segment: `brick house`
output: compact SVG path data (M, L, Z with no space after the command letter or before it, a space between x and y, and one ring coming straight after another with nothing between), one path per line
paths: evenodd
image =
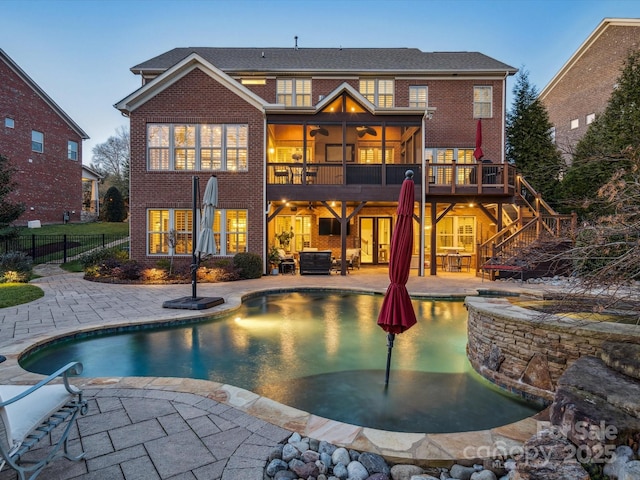
M30 221L39 220L42 224L63 223L65 211L69 213L69 221L79 221L82 208L82 141L90 137L0 48L0 115L2 123L0 133L0 151L18 170L14 178L17 184L12 200L25 205L26 209L15 225L26 225Z
M249 250L266 258L270 246L282 247L295 255L306 249L330 250L334 257L344 259L348 251L358 251L361 265L387 264L399 190L407 169L414 170L416 187L414 267L423 275L425 266L434 275L445 252L466 255L476 267L481 243L495 241L509 223L523 225L514 199L521 189L514 168L504 162L506 81L517 69L477 52L429 53L407 48L342 49L296 48L176 48L131 68L143 85L114 106L130 118L131 146L130 197L131 257L150 267L172 253L188 262L193 246L192 178L197 175L203 184L214 173L219 181L219 200L213 229L221 257ZM474 156L479 121L484 155L479 162ZM166 240L173 229L179 240L173 249ZM294 232L289 243L275 236L283 232ZM346 269L344 260L339 264L343 275Z
M612 92L615 88L617 79L630 52L640 48L640 19L605 18L588 37L540 93L539 97L547 109L550 120L555 130L555 141L566 161L570 162L574 148L596 116L605 110Z

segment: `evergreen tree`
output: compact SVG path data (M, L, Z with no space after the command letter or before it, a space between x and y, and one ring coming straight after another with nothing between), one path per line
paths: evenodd
M7 198L13 191L16 186L13 176L16 170L9 162L8 158L0 154L0 240L12 237L16 232L10 231L8 227L21 216L25 209L24 205L15 203Z
M127 215L126 212L124 202L119 190L115 187L111 187L105 195L103 207L102 211L104 220L107 222L121 222L125 220Z
M611 179L615 172L629 169L630 165L629 155L624 152L640 146L640 50L630 53L625 62L616 86L603 113L597 116L594 122L590 124L586 134L577 144L572 164L562 183L563 196L566 202L578 207L579 212L584 216L596 216L611 212L611 203L603 203L597 192Z
M516 78L516 82L513 89L514 101L511 111L507 114L506 129L507 142L506 151L508 161L515 164L518 170L524 177L542 196L544 200L553 205L558 198L559 180L563 172L564 162L552 139L550 134L552 127L546 109L539 99L535 86L530 84L527 71L522 68Z

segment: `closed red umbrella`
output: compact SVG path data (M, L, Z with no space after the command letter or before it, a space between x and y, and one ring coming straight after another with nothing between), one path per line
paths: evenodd
M481 119L478 119L477 124L475 149L473 155L478 162L484 155L482 148L482 128Z
M408 170L402 185L398 203L396 226L392 235L390 251L389 272L390 284L385 295L378 319L378 325L388 333L387 338L388 351L385 384L388 385L391 356L395 334L403 332L412 327L417 322L411 300L406 287L409 275L413 248L413 225L414 191L413 171Z

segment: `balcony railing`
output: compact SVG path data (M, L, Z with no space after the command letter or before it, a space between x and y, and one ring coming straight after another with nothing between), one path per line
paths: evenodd
M420 184L422 169L421 164L332 164L268 163L267 168L267 185L400 185L404 179L406 170L413 170L416 184ZM427 164L426 193L442 194L451 193L513 193L516 181L515 167L507 164L475 164L438 163Z

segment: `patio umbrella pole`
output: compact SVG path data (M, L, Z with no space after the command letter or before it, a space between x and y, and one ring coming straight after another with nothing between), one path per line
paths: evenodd
M387 338L387 342L388 352L386 366L385 383L385 387L387 387L389 382L390 368L391 364L391 360L393 345L395 338L395 334L391 333L388 333Z
M217 253L212 229L215 210L217 203L217 179L213 174L207 184L201 206L205 206L203 214L198 216L197 199L200 199L199 177L193 175L192 182L193 208L192 213L192 252L191 275L192 295L163 302L163 308L172 308L198 310L205 309L224 303L224 299L220 297L197 297L197 272L202 260L202 255L213 255ZM198 234L198 223L200 227L200 234ZM202 217L198 222L200 216Z
M192 256L191 273L192 295L192 299L197 299L197 270L199 265L198 257L196 256L197 242L197 236L196 223L197 215L196 200L199 195L199 177L193 175L192 180L192 192L193 196L192 215Z

